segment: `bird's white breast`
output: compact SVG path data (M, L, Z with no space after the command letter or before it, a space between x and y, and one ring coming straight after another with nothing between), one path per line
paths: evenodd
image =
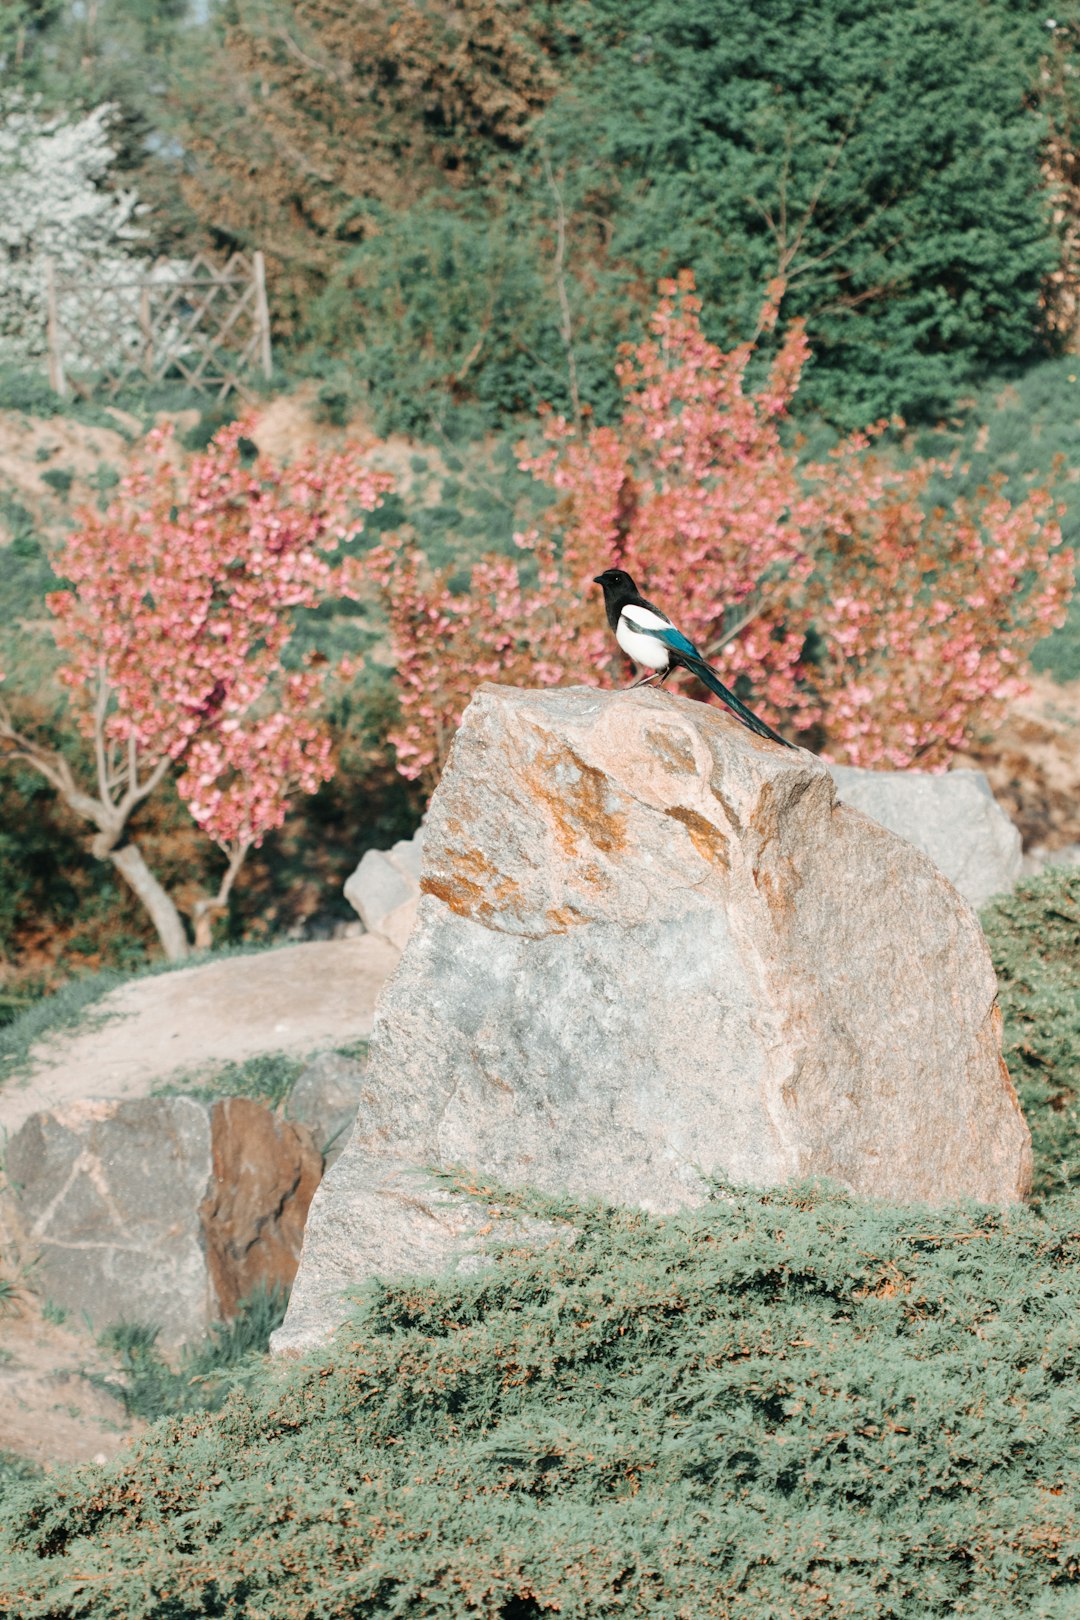
M620 646L637 665L654 670L665 670L670 662L669 649L654 636L635 628L635 624L645 627L654 626L659 629L667 628L669 622L656 613L637 605L622 608L615 633Z

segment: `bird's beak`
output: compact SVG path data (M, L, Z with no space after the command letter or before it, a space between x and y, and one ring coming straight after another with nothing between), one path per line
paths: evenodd
M599 576L594 576L593 582L603 585L604 581L603 575Z

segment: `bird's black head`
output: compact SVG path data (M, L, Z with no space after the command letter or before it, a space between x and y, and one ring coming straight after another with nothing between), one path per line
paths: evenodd
M601 585L606 597L610 595L621 596L634 596L638 594L636 584L630 575L623 570L615 568L606 570L592 581Z

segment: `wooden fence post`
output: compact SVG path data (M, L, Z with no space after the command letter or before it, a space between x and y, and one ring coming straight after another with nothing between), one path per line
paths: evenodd
M48 366L50 386L61 397L65 397L67 392L64 373L60 326L58 317L55 266L53 258L49 256L46 261Z
M256 319L259 333L260 355L263 374L265 378L270 378L272 373L271 339L268 305L266 293L264 256L261 250L256 250L253 254L253 267L256 295Z
M140 285L140 307L139 318L144 347L144 370L148 381L153 379L154 353L153 334L151 318L150 285L145 279Z

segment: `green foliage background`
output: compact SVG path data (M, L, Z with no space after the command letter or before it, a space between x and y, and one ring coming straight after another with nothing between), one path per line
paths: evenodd
M1049 47L1045 19L1037 8L1010 0L932 0L862 9L835 0L747 7L733 0L597 0L559 9L560 32L538 6L532 26L550 42L560 86L509 166L502 152L490 187L432 189L405 209L356 207L364 221L359 240L331 271L309 332L313 340L355 341L354 375L369 388L382 426L424 432L431 417L461 433L491 426L546 399L565 411L571 404L555 282L556 222L561 202L567 225L566 273L582 399L603 419L616 410L609 358L616 340L638 336L658 277L691 266L702 290L709 334L726 345L752 331L766 280L783 268L791 282L784 313L806 315L815 356L799 404L849 428L895 413L920 419L949 408L963 386L992 367L1033 359L1044 351L1039 294L1060 256L1038 170L1047 117L1039 108L1038 63Z
M801 404L849 427L891 414L932 417L988 369L1035 360L1049 344L1039 296L1062 254L1040 165L1049 125L1070 123L1074 4L1058 9L1053 30L1031 0L920 0L855 8L844 0L774 0L750 8L736 0L505 0L357 8L345 0L230 0L204 8L139 0L16 0L0 31L8 76L63 108L113 101L122 171L154 205L152 251L263 246L272 258L271 292L289 365L341 371L384 429L469 436L534 410L539 400L571 405L555 268L559 210L566 226L564 265L582 399L602 418L618 409L610 364L614 342L639 335L658 277L688 266L698 274L711 335L726 344L752 330L765 281L783 267L791 284L785 311L807 316L815 357ZM1065 72L1042 71L1058 55Z
M843 0L775 0L766 7L659 0L628 8L617 0L595 0L589 44L567 98L579 105L582 133L566 161L579 164L590 149L594 187L618 177L611 203L612 258L633 264L648 283L686 264L694 269L719 340L751 330L761 286L790 251L788 314L806 314L815 357L802 402L851 427L887 414L924 415L952 402L962 381L981 366L1029 356L1037 349L1039 285L1055 260L1045 201L1034 182L1043 127L1031 89L1046 38L1043 16L1028 5L924 0L905 6L852 7ZM553 130L560 125L560 102L544 115Z

